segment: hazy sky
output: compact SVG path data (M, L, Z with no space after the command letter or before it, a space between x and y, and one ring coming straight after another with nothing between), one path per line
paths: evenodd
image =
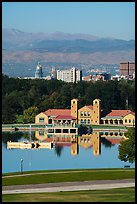
M43 32L50 33L55 32L78 33L91 34L100 37L113 37L118 39L122 39L126 40L135 39L135 2L62 2L2 2L2 28L13 28L18 29L25 32Z

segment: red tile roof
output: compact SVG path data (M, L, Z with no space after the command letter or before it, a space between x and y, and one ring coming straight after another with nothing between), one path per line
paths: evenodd
M92 110L93 110L93 106L91 105L86 105L86 107L87 107Z
M79 110L84 108L88 108L92 110L93 110L93 106L91 105L86 105L81 108Z
M43 113L48 116L52 116L65 115L69 115L70 117L71 113L71 110L69 109L49 109Z
M135 113L130 110L111 110L111 112L105 116L125 116L131 113L132 114L133 114Z
M43 113L48 116L55 116L56 119L60 119L71 120L77 119L75 118L77 117L71 116L71 110L69 109L49 109Z

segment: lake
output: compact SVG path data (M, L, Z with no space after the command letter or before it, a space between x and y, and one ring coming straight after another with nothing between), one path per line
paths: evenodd
M51 170L84 169L107 168L122 168L126 165L130 165L131 169L135 167L135 164L131 164L127 162L124 162L118 159L118 147L122 139L119 137L105 137L101 136L99 132L94 132L90 135L77 137L63 136L54 136L47 137L44 131L26 131L24 132L15 131L11 132L2 132L2 173L18 172L23 171L46 170ZM27 144L37 143L40 145L38 146L23 148L20 146L25 142ZM12 148L7 145L7 141L15 142L18 146ZM42 146L46 143L50 143L54 145L50 148Z

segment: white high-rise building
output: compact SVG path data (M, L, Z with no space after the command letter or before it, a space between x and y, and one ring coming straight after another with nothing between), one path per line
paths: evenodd
M69 70L57 70L57 79L60 80L67 82L74 82L72 83L76 82L77 84L77 82L82 80L82 71L80 70L78 70L74 67L73 67Z

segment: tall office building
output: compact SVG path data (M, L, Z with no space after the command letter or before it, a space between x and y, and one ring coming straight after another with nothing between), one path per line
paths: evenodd
M69 70L57 70L57 79L60 80L67 82L74 82L72 83L76 82L77 84L77 82L82 80L82 71L80 70L78 70L74 67L73 67Z
M82 80L82 70L76 70L76 82L77 82Z
M38 61L38 64L36 68L35 74L35 78L39 78L39 79L43 77L42 67Z
M120 75L122 75L126 77L133 77L133 76L135 72L135 63L133 62L127 62L123 63L120 63Z

